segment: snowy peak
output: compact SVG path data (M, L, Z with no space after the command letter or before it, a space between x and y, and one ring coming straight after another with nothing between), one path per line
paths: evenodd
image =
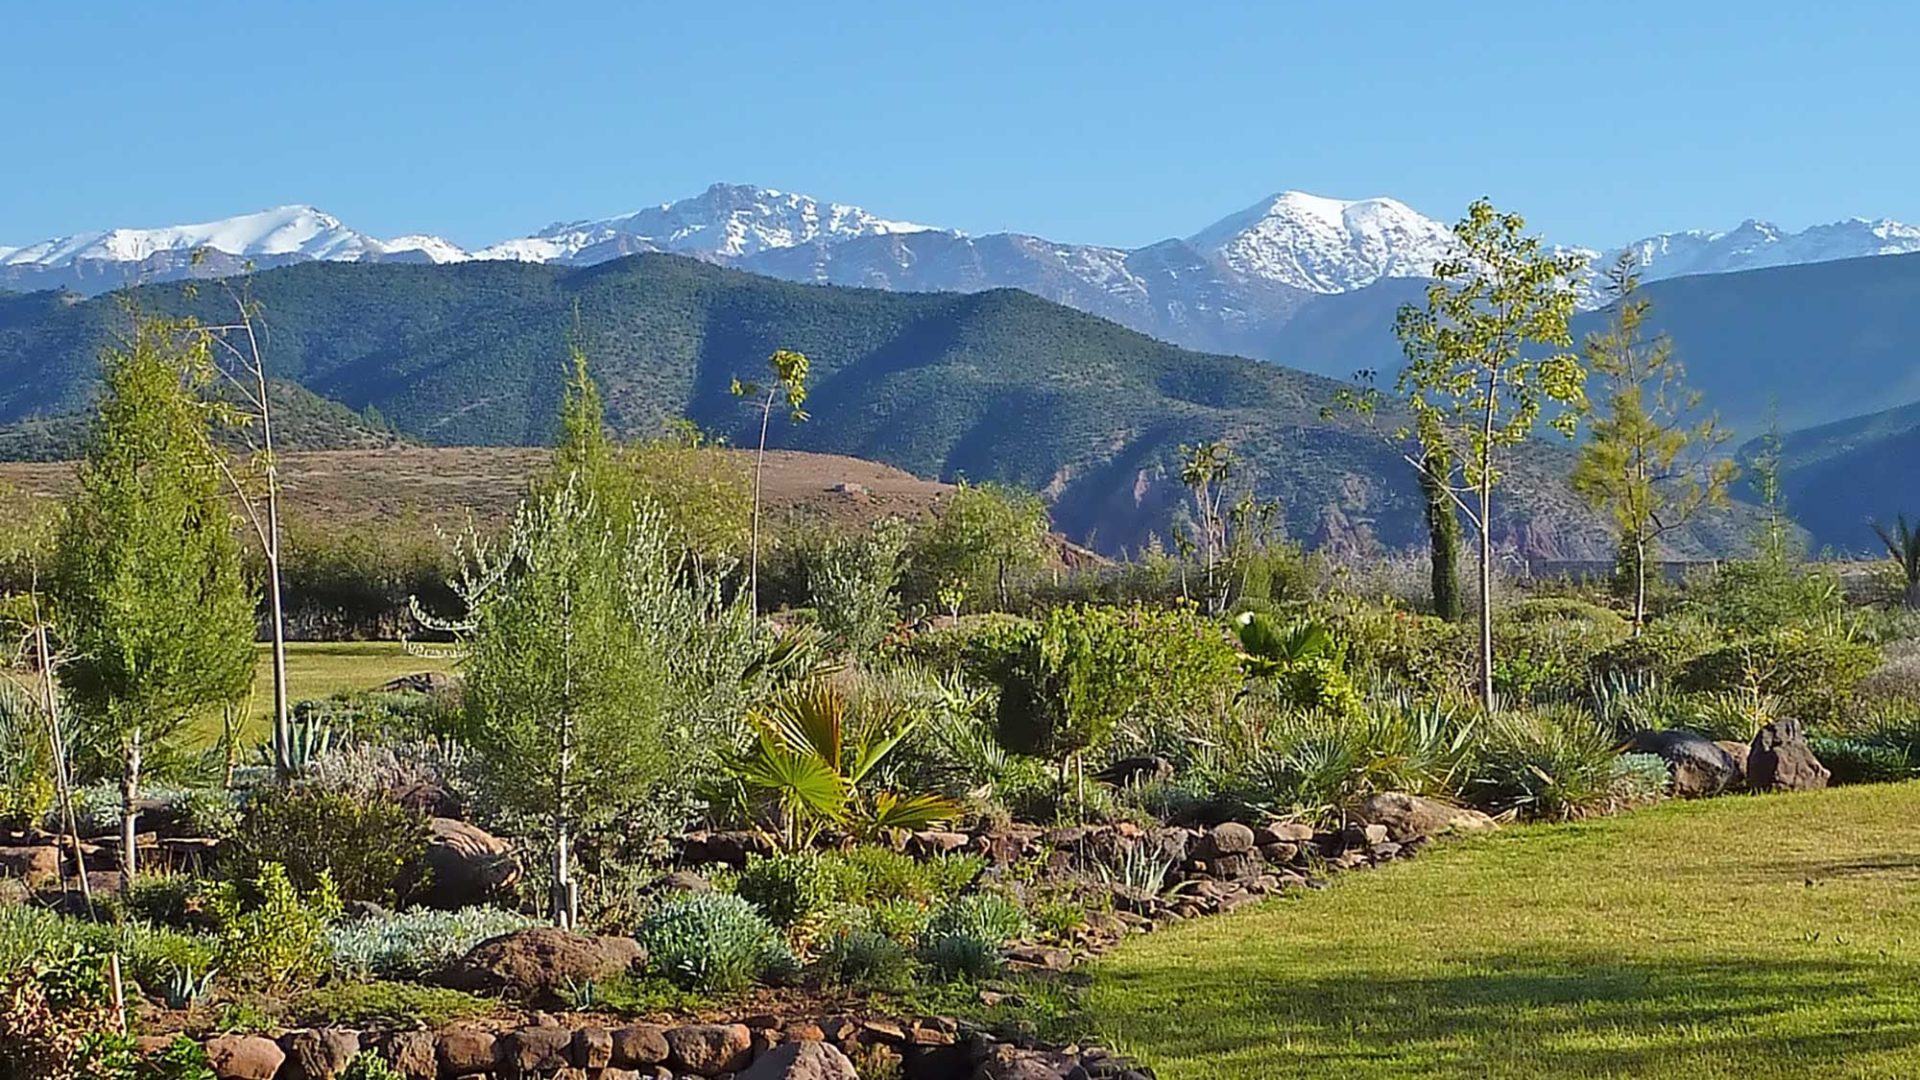
M0 248L0 266L35 266L50 269L68 268L86 262L137 264L162 256L206 249L241 258L270 259L277 262L308 260L352 261L379 258L394 252L417 251L438 263L466 257L451 243L434 237L414 236L388 244L347 227L338 219L311 206L290 205L208 222L149 229L124 228L76 234L18 248Z
M1621 250L1633 251L1647 281L1689 275L1718 273L1864 257L1920 252L1920 227L1885 219L1854 218L1791 233L1771 223L1749 219L1730 231L1718 232L1695 230L1660 234L1636 242Z
M764 252L807 245L832 244L868 236L938 231L929 226L881 218L857 207L836 203L822 203L809 196L746 185L714 184L700 195L614 217L553 225L527 238L509 241L478 251L475 257L568 262L588 262L638 251L664 251L722 261L738 260Z
M1359 288L1382 278L1424 276L1454 248L1450 228L1390 198L1340 200L1287 190L1227 217L1189 238L1189 243L1243 274L1314 292L1337 293Z

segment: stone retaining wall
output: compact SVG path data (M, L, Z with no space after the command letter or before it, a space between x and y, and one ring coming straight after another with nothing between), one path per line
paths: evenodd
M1152 1075L1099 1048L1040 1048L997 1041L982 1031L946 1018L928 1017L903 1022L845 1017L798 1022L768 1015L738 1023L632 1024L613 1028L552 1018L506 1030L461 1025L440 1030L364 1033L338 1028L297 1030L278 1035L218 1035L204 1041L209 1060L219 1080L336 1080L361 1051L372 1051L409 1080L720 1080L737 1076L744 1080L831 1080L855 1076L852 1063L884 1061L907 1080L1151 1080ZM809 1058L779 1047L815 1042L834 1049L838 1069L821 1066L827 1055L816 1053L807 1069L794 1065ZM156 1049L167 1041L155 1036L147 1049Z

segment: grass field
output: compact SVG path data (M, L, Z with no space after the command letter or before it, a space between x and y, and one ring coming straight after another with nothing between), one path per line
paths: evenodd
M288 644L288 678L290 702L324 698L340 693L375 689L396 678L420 672L453 670L451 660L408 654L400 642L354 642L330 643L292 642ZM242 744L259 743L267 738L273 700L271 649L263 644L257 648L256 676L246 724L242 731ZM218 738L218 717L204 717L193 731L201 742L210 744Z
M1097 1031L1171 1080L1291 1077L1595 1078L1920 1077L1920 782L1793 795L1676 803L1590 824L1520 829L1427 852L1416 860L1342 878L1332 888L1133 940L1096 965L1087 1001Z

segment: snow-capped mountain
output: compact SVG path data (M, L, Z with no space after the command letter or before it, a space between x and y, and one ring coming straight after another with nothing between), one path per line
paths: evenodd
M1360 288L1382 278L1428 276L1434 264L1453 250L1454 240L1449 227L1387 197L1346 201L1286 190L1225 218L1189 238L1188 243L1241 273L1316 293L1338 293Z
M788 280L911 291L1022 289L1188 347L1303 362L1279 337L1278 330L1322 299L1397 279L1421 278L1454 249L1450 227L1390 198L1340 200L1289 190L1270 196L1191 235L1134 249L1057 242L1008 232L981 236L879 216L862 208L750 185L715 184L699 195L621 215L563 223L470 252L429 234L379 240L309 206L288 206L197 225L85 233L18 247L0 246L0 289L67 288L94 294L135 282L230 274L250 263L262 269L310 260L450 263L474 259L588 265L644 251L676 253ZM1668 232L1607 252L1585 249L1597 271L1629 248L1640 258L1643 280L1920 251L1920 226L1855 219L1793 233L1752 220L1728 232ZM1589 282L1582 306L1605 302Z
M402 261L443 263L467 259L467 253L442 238L414 234L385 242L345 226L340 220L310 206L288 205L211 222L146 229L124 228L75 234L20 247L0 247L0 286L26 289L67 288L92 294L143 281L160 281L237 273L250 263L262 269L308 261Z
M49 268L69 267L81 262L138 263L160 255L206 249L243 258L354 261L405 251L419 251L438 263L466 257L457 247L436 237L412 236L385 243L349 228L334 217L307 205L279 207L211 222L150 229L119 229L76 234L23 247L0 249L0 266L32 265Z
M1873 256L1920 252L1920 228L1887 219L1854 218L1793 233L1772 224L1749 219L1730 231L1714 232L1695 230L1660 234L1627 245L1643 268L1643 277L1650 280L1687 275L1720 273Z
M821 203L809 196L744 185L714 184L701 195L610 218L555 224L528 237L490 246L474 253L475 258L588 264L643 251L663 251L720 261L733 261L763 252L807 245L829 245L862 237L936 231L933 227L881 218L858 207L835 203Z

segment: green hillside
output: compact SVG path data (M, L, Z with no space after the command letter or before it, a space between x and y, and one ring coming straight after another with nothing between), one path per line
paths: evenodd
M1790 433L1782 438L1782 486L1790 514L1809 532L1815 545L1843 552L1879 554L1879 542L1868 524L1872 519L1890 523L1899 514L1920 519L1920 402ZM1740 457L1750 462L1762 447L1758 439L1742 447Z
M550 441L566 344L575 322L605 387L611 422L625 435L651 434L666 418L683 415L739 444L752 441L750 411L728 392L732 379L760 377L765 356L776 347L801 349L814 360L809 424L775 424L774 445L870 458L930 477L1004 480L1046 492L1064 531L1109 550L1135 546L1166 527L1183 494L1170 467L1181 444L1224 437L1238 446L1261 495L1282 499L1294 535L1335 545L1408 544L1418 539L1417 494L1407 469L1377 439L1346 421L1320 418L1335 383L1275 365L1189 352L1021 292L911 294L784 283L669 256L644 255L579 270L490 261L449 266L308 264L258 274L252 289L265 308L272 372L360 412L371 407L408 438L443 445L530 445ZM127 315L115 296L85 301L45 292L0 302L0 422L73 411L90 399L96 353ZM1525 554L1549 558L1604 557L1608 549L1600 524L1565 491L1565 449L1541 445L1513 464L1516 497L1499 529ZM218 294L156 285L138 291L138 303L149 310L222 315Z
M1691 383L1743 438L1760 433L1775 407L1787 429L1827 423L1920 399L1920 255L1876 257L1664 280L1645 284L1643 294L1653 304L1648 331L1669 333ZM1389 279L1350 293L1317 298L1288 323L1265 353L1300 368L1342 379L1363 368L1391 373L1401 366L1400 350L1391 330L1399 304L1418 301L1425 282ZM1599 311L1578 315L1573 324L1576 341L1605 328L1611 313Z

